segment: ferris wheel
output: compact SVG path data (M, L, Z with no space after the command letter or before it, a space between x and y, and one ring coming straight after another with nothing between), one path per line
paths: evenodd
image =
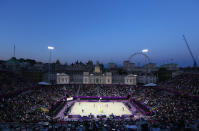
M137 52L131 55L128 60L130 62L131 59L132 61L133 57L140 55L144 57L146 64L146 65L150 63L150 59L148 55L145 53L148 52L148 49L145 49L140 52ZM150 71L149 66L145 66L146 72L147 73L151 72Z
M150 63L150 59L149 56L142 52L137 52L133 54L129 57L128 61L129 60L130 61L132 59L134 59L132 58L138 55L144 56L146 64Z

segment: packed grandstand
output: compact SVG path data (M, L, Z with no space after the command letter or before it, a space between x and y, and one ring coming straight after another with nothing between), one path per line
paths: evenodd
M1 74L0 79L1 86L0 97L0 130L7 130L11 129L16 130L24 130L28 129L33 130L89 130L164 130L168 131L185 130L199 130L199 75L197 74L184 73L174 78L155 87L142 86L116 85L97 85L75 84L47 86L40 86L26 81L19 77L14 77L15 79L8 79L13 78L12 73ZM105 102L109 102L120 101L124 102L126 106L130 110L136 109L131 115L125 116L120 116L112 115L108 116L90 117L92 114L88 116L80 116L75 117L69 114L75 102L86 101ZM140 113L144 117L135 117L136 113ZM62 110L64 115L57 117Z

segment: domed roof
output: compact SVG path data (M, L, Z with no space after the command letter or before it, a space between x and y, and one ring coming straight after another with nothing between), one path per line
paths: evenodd
M5 63L8 65L19 65L21 63L14 57L13 57Z

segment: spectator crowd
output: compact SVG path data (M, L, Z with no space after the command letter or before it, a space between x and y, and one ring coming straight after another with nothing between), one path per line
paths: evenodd
M168 81L161 84L162 87L178 91L181 93L194 96L199 96L199 74L197 73L198 74L190 73L184 73L180 75L179 75Z
M160 88L139 86L117 85L95 85L69 84L71 85L57 86L47 86L36 88L32 88L14 96L3 98L1 98L0 103L0 122L29 122L50 121L51 118L48 112L56 101L68 95L73 96L124 96L131 95L135 100L145 104L145 105L149 107L153 115L148 117L147 122L150 128L161 128L169 130L180 130L185 128L193 128L195 122L199 121L199 102L188 97L163 90ZM186 93L194 95L198 95L198 83L199 77L195 74L183 74L161 85L167 88L171 88L176 90L182 93L182 94ZM112 129L119 129L124 130L129 123L134 124L138 121L130 120L127 122L111 120L101 121L100 120L96 122L92 120L85 122L79 122L84 126L81 128L89 129L96 128L103 128L107 130ZM78 122L71 122L71 129L76 128L76 127L72 125L78 124ZM28 87L34 86L32 85L22 85ZM2 93L8 93L7 91Z

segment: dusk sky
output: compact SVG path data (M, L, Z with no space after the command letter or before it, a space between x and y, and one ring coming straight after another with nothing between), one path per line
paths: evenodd
M16 44L16 58L28 58L35 59L38 61L47 62L49 58L49 52L47 48L48 45L54 46L55 50L53 52L53 61L59 59L63 63L70 63L77 60L85 62L92 59L95 62L97 60L104 63L113 62L120 64L132 54L146 48L150 51L147 54L153 63L164 64L172 61L182 66L194 65L182 36L183 33L186 37L199 65L199 0L62 0L22 0L0 0L0 59L6 60L13 56L13 45ZM132 62L137 59L145 59L142 57L138 57L131 60Z

